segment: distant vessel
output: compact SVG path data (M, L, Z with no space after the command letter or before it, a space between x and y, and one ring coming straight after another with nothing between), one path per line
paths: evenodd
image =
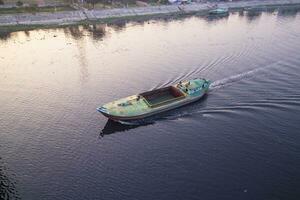
M174 85L134 95L111 102L104 105L96 109L100 112L105 116L112 120L120 122L127 122L133 120L138 120L176 108L193 102L199 100L203 95L207 93L211 81L204 79L195 79L193 80L180 82Z
M229 12L227 8L215 8L217 9L213 9L209 11L209 14L214 15L222 15L230 13Z

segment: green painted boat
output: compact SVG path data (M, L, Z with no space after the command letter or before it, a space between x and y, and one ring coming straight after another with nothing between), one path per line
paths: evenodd
M229 10L226 8L215 8L217 9L213 9L209 11L209 14L212 15L222 15L229 14Z
M195 80L184 81L174 85L157 89L120 99L106 104L96 109L105 116L112 120L120 122L125 122L142 119L173 109L177 108L184 105L194 102L198 100L204 95L208 92L209 86L211 81L204 79L193 79Z

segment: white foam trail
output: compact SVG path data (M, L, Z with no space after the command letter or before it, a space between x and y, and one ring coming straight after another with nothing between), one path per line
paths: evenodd
M210 89L211 90L212 90L224 87L226 85L246 79L254 77L254 75L259 74L257 73L261 74L267 71L265 71L265 70L271 67L278 66L278 65L280 61L279 61L277 62L276 62L266 66L254 69L243 73L231 76L227 78L215 81L211 84Z

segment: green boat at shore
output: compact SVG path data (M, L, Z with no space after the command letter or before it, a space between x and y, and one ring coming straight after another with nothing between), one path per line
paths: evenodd
M193 79L195 80L184 81L174 85L157 89L120 99L106 104L96 109L108 118L112 120L125 123L134 120L138 120L170 110L194 102L198 100L205 95L208 91L211 81L204 79Z
M212 15L228 15L229 14L229 10L226 8L215 8L217 9L213 9L209 11L209 14Z

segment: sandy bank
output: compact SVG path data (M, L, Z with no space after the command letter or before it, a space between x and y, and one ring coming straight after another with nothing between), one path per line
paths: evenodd
M150 15L173 14L185 14L201 12L206 13L209 9L211 4L201 3L193 3L195 4L183 5L176 5L154 6L144 7L124 8L101 10L86 10L68 11L51 13L21 14L0 15L0 26L33 25L55 25L74 24L79 23L83 21L97 21L105 20L113 18L118 18L140 16ZM247 0L245 1L234 2L230 2L218 3L219 7L229 8L229 9L252 8L257 8L269 6L285 6L300 5L300 0Z

